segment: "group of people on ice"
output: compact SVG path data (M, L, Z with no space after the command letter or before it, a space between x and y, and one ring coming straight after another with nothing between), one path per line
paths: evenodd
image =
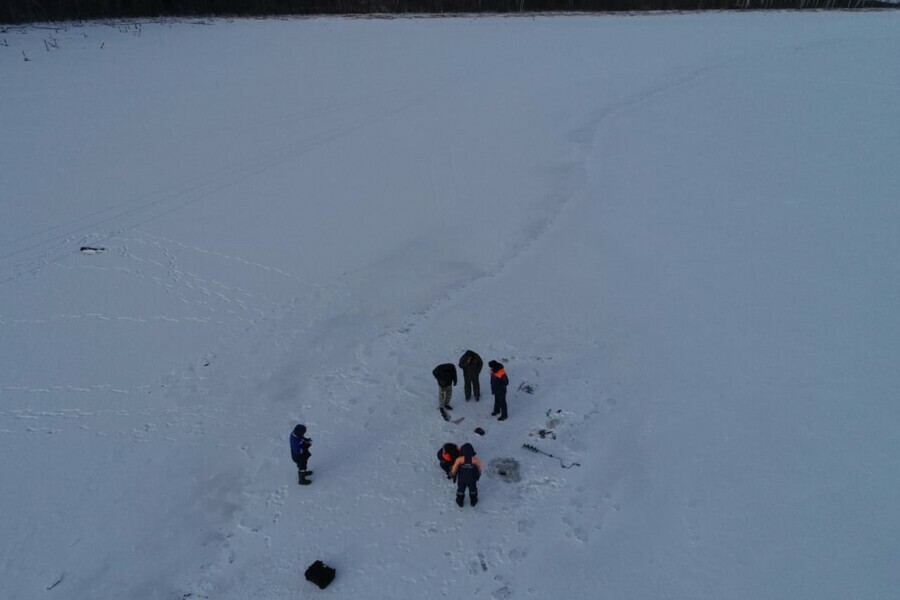
M457 484L456 501L458 506L463 507L467 490L471 506L476 506L478 501L477 483L481 476L482 466L471 443L465 443L460 447L452 443L445 443L437 453L438 462L448 478ZM312 483L308 478L314 472L308 469L312 439L306 437L307 429L304 424L296 424L290 436L291 457L298 470L298 484L305 485ZM482 358L472 350L467 350L459 359L458 367L463 371L465 397L466 401L480 401L480 374L483 368ZM505 421L508 416L507 411L506 392L509 382L503 364L491 359L488 364L490 369L491 392L494 398L494 405L491 416L498 416L498 421ZM433 374L439 385L439 408L442 412L454 409L450 404L452 389L457 383L456 365L445 362L434 369Z
M478 501L477 483L481 476L482 466L471 443L464 443L460 448L452 443L446 443L438 450L437 458L448 479L452 479L457 485L456 502L459 507L463 507L467 490L471 506L476 506ZM463 372L465 398L467 402L471 400L480 401L480 374L483 368L483 359L475 352L468 348L458 360L458 366ZM499 421L505 421L508 417L506 394L509 381L503 364L495 360L489 361L491 392L494 398L494 404L491 416L497 416ZM434 368L433 373L439 387L439 409L443 413L454 408L450 405L453 386L458 385L456 366L451 363L443 363Z
M483 359L476 353L469 348L460 358L458 365L463 373L465 399L469 402L474 395L475 402L480 400L480 382L479 378L483 367ZM494 405L491 416L499 416L497 421L505 421L508 416L506 393L509 381L503 364L491 359L488 364L491 373L490 378L491 392L494 398ZM434 368L432 373L439 386L439 410L454 410L450 403L452 396L452 388L458 384L456 366L452 363L443 363Z

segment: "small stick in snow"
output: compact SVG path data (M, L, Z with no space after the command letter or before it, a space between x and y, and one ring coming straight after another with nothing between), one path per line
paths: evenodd
M486 562L486 560L483 552L478 552L478 556L480 564L482 571L486 572L488 569Z
M53 589L57 586L63 581L65 574L66 573L61 573L54 582L53 582L48 586L46 588L48 591Z

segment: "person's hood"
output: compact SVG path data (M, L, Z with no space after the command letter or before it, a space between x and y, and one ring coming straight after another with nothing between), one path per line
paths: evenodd
M460 449L461 455L468 458L475 457L476 453L473 446L469 443L464 443Z
M301 439L305 434L307 430L306 426L302 424L297 424L293 431L293 435Z

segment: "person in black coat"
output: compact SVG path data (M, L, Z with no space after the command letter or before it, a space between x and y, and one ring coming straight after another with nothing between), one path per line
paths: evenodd
M497 421L503 421L507 419L507 406L506 395L509 382L503 364L491 359L489 365L491 372L491 390L494 397L494 408L491 415L494 416L500 415Z
M440 466L447 476L448 479L453 479L453 477L450 473L452 467L457 458L460 456L460 451L456 444L450 443L446 443L437 451L437 456Z
M304 437L307 430L306 425L298 424L293 430L290 437L290 446L292 459L297 466L298 472L298 483L301 485L307 485L312 482L307 477L313 473L307 468L308 460L311 456L309 449L312 443L310 438Z
M482 470L481 464L471 443L464 443L460 449L461 456L456 459L449 475L457 477L457 485L456 502L458 506L463 507L466 489L469 491L470 504L474 507L478 501L478 497L477 482L480 478Z
M463 372L465 398L468 402L473 394L476 401L480 401L480 387L479 376L483 366L482 358L469 348L460 358L458 365Z
M439 408L452 410L452 406L449 405L452 395L452 386L457 385L457 378L456 367L451 363L446 363L438 365L433 371L433 374L439 386Z

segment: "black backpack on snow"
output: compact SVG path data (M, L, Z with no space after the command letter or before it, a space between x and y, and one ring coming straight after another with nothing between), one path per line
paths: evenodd
M333 568L326 565L321 561L317 560L306 569L305 578L316 585L321 589L325 589L333 580L337 571Z

